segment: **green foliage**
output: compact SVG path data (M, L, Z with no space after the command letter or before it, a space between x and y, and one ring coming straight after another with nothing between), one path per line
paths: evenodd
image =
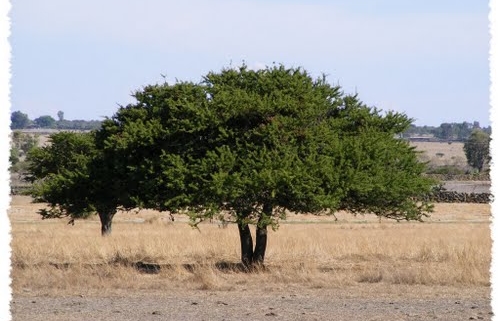
M378 109L366 107L355 95L344 95L340 87L327 84L325 77L314 79L305 71L299 68L288 69L280 65L257 71L250 70L245 66L207 74L201 83L182 82L149 86L135 93L136 103L121 107L113 117L104 121L101 129L96 132L96 145L122 185L127 186L128 196L140 207L189 214L194 226L206 219L216 218L238 223L243 264L263 263L267 239L267 225L277 229L279 220L286 218L287 211L298 213L333 213L339 209L357 213L370 213L399 220L420 220L433 209L429 203L418 201L431 191L433 181L422 176L426 166L418 161L415 150L405 141L394 138L410 127L411 120L404 114L390 112L383 115ZM256 224L256 245L254 249L248 224Z
M64 119L64 111L58 111L57 115L58 119L57 121L52 117L48 115L41 116L32 121L29 119L28 115L23 113L20 111L16 111L11 114L11 130L20 129L24 129L28 128L32 126L32 124L38 127L48 129L60 129L83 130L95 130L100 128L102 122L97 120L68 120Z
M442 123L439 127L427 126L417 126L412 124L409 128L402 133L402 137L408 138L414 136L429 136L437 138L444 140L452 140L465 141L470 135L474 129L480 129L485 132L489 134L491 133L491 126L481 128L479 123L475 121L472 123L465 121L461 123Z
M33 183L30 194L37 202L48 202L49 208L39 211L43 218L59 218L68 216L72 219L83 218L96 213L100 216L104 234L110 233L111 220L118 208L129 209L134 205L127 201L130 197L125 193L126 185L120 185L120 178L115 176L115 171L109 166L109 162L105 161L101 151L95 147L95 133L59 132L50 136L50 144L43 147L35 148L28 153L29 166L25 179Z
M69 120L61 119L56 122L55 127L55 128L60 129L82 130L94 130L99 129L101 125L101 121L93 120L88 121L84 120Z
M195 223L225 211L237 222L257 224L265 206L271 206L272 212L264 224L276 224L279 218L283 218L286 210L301 213L320 213L346 209L357 213L370 211L382 216L398 219L419 219L429 211L431 207L413 202L411 198L428 192L432 182L422 177L425 165L419 163L413 149L406 142L393 138L411 125L411 120L399 113L381 114L379 110L367 107L355 96L344 95L339 87L328 84L324 77L314 80L304 70L277 66L257 71L250 70L244 66L238 69L225 69L218 73L210 72L199 85L186 82L148 86L134 95L138 102L121 108L113 118L106 120L97 135L99 143L127 181L127 186L135 186L135 199L145 207L174 211L188 210Z
M434 182L422 176L426 166L418 161L415 150L407 142L395 138L411 126L412 120L403 114L391 112L385 114L362 103L356 95L345 95L339 86L330 85L324 76L315 80L302 68L289 68L279 65L257 71L249 70L246 66L208 73L201 83L183 82L147 86L134 94L136 103L121 107L113 117L104 121L100 129L89 134L60 133L51 136L51 145L30 151L30 179L35 182L32 194L52 207L41 215L81 217L93 212L110 212L119 207L130 208L136 206L164 211L189 214L194 226L206 219L216 218L238 222L244 262L255 260L262 262L264 257L267 225L276 228L280 219L286 218L287 211L298 213L332 214L338 210L347 210L353 213L370 213L399 220L420 220L432 210L430 204L415 201L430 192ZM254 254L248 224L256 224L257 241Z
M31 194L36 201L49 203L51 210L40 213L44 218L65 216L82 217L86 216L95 210L88 201L89 194L92 183L89 179L89 163L96 153L91 136L86 134L62 132L50 135L50 142L47 146L35 148L28 153L29 168L25 179L33 183Z
M11 113L11 126L10 126L12 130L17 129L22 129L27 127L30 125L31 121L28 117L28 115L23 113L20 111L15 111Z
M465 174L465 172L456 166L452 165L445 165L441 166L437 166L429 169L427 171L428 174L432 174L451 175L456 175Z
M476 128L464 144L464 152L465 152L468 164L480 172L483 170L484 166L488 164L491 160L489 150L489 145L491 140L490 136L486 133Z
M52 117L48 115L44 115L37 118L33 121L36 126L42 128L54 128L56 123L55 119Z

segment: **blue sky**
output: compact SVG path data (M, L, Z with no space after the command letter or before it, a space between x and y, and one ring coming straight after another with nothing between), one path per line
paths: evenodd
M387 0L330 1L198 0L173 1L165 0L85 0L26 0L12 2L10 40L12 48L11 111L20 110L28 114L31 119L48 114L55 118L59 110L64 111L66 119L100 119L104 116L112 116L119 106L132 102L131 93L145 85L163 81L162 74L170 81L177 79L199 81L203 74L245 61L250 67L256 68L277 62L290 66L302 66L315 76L325 73L331 83L340 84L346 93L358 92L359 96L366 104L383 109L403 112L415 119L415 124L437 126L444 122L479 121L482 126L489 125L488 0L441 1Z

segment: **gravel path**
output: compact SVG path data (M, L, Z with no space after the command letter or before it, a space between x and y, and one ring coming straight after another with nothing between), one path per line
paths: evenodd
M491 181L444 181L444 187L449 191L453 191L461 193L490 193L491 189Z
M11 304L13 320L63 320L67 321L84 320L108 320L112 321L127 320L227 320L398 320L491 320L491 308L489 298L489 288L481 288L470 293L466 288L463 295L458 291L441 294L437 293L424 295L419 294L417 289L406 287L401 290L384 293L380 290L364 292L345 289L334 289L254 290L211 291L201 290L177 290L149 292L133 292L102 296L91 295L51 296L15 295Z

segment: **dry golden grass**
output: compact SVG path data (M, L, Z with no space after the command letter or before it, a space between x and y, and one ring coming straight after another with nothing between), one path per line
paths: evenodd
M30 204L28 198L14 197L10 211L12 231L12 282L14 293L31 289L72 293L91 290L183 288L224 290L265 284L269 288L304 286L315 288L326 288L371 283L394 285L408 285L489 286L489 269L491 257L491 242L489 230L490 209L488 204L437 204L435 214L425 223L381 221L371 216L353 216L338 212L336 223L332 217L302 216L293 215L275 232L271 231L266 258L267 270L256 273L243 273L230 267L239 261L239 240L236 226L221 228L215 223L202 224L199 231L188 226L185 221L170 222L167 215L150 211L135 213L118 213L114 221L113 235L105 238L100 236L100 226L97 219L76 222L75 226L68 226L66 220L40 220L36 213L37 205ZM156 273L140 272L134 264L138 262L153 263L162 268ZM230 263L224 268L220 267L221 262Z
M446 165L459 167L464 168L467 166L467 160L463 148L464 144L460 142L454 142L450 144L447 142L411 142L411 145L416 147L416 150L424 152L423 153L420 158L425 161L429 161L430 165L439 166L444 166Z

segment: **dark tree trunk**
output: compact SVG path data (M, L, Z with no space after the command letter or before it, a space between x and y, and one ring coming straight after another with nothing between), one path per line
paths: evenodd
M115 211L99 211L99 215L101 223L101 234L102 236L106 236L111 234L112 220L115 213Z
M267 222L263 221L268 218L272 215L272 204L264 204L263 212L259 218L256 229L256 244L252 259L252 263L259 266L263 265L264 261L267 244Z
M238 223L238 227L239 231L241 247L241 260L242 262L245 267L249 267L252 263L253 253L253 242L251 233L248 224Z
M262 227L257 226L256 229L256 239L255 252L254 250L252 261L254 265L263 265L265 256L265 253L267 245L267 226L260 226Z

